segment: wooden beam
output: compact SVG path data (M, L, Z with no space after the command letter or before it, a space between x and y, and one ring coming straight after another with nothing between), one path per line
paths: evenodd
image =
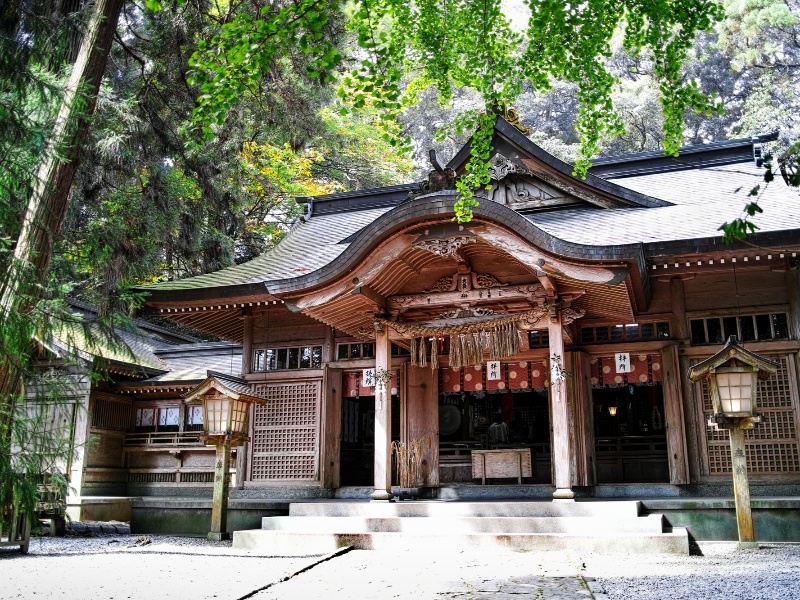
M688 340L689 336L688 329L688 324L685 299L684 286L684 281L679 277L675 277L670 280L670 300L673 311L671 324L673 337L679 340Z
M403 439L407 448L411 448L416 439L418 443L427 436L429 444L422 444L423 459L426 463L420 467L419 481L411 482L412 487L419 485L427 487L438 487L440 483L440 475L438 466L439 446L438 417L438 371L427 367L417 367L408 365L405 370L406 376L405 412L406 422L406 435Z
M242 357L242 363L241 370L242 374L248 374L252 372L253 340L253 324L254 318L248 314L243 317L243 334Z
M566 352L566 360L567 378L566 378L570 425L569 429L571 453L570 459L571 465L571 481L574 486L590 486L596 484L595 463L595 445L593 403L591 392L591 369L589 355L583 352Z
M793 339L800 339L800 269L793 268L786 271L785 277L789 299L789 325L791 334Z
M555 283L550 279L550 277L543 272L537 271L536 275L543 287L546 293L548 299L553 299L557 296L557 291Z
M526 300L530 302L536 302L539 298L543 301L545 296L543 287L537 284L523 284L511 286L499 286L452 292L436 292L391 296L387 298L389 308L404 311L410 309L437 306L457 306L463 303L473 304L511 300Z
M351 293L354 296L362 296L377 307L383 310L387 310L387 299L369 286L363 285L355 288Z

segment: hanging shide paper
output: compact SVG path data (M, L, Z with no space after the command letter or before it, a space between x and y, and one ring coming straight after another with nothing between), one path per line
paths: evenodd
M410 338L411 362L412 366L427 366L428 339L430 339L431 368L438 368L438 351L437 342L440 337L449 336L450 340L449 366L456 368L482 364L484 352L488 352L491 361L514 356L520 352L518 326L522 324L532 326L549 313L550 305L546 304L527 311L510 315L492 315L441 320L417 323L413 322L392 321L379 317L374 318L376 323L393 328L397 332Z

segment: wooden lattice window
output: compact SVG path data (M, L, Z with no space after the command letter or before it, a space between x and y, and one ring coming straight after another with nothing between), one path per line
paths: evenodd
M769 357L779 362L780 366L776 374L767 380L759 381L757 392L757 407L763 421L753 429L745 432L745 440L748 468L751 473L800 473L800 452L798 447L797 424L798 416L796 395L791 392L797 388L791 356ZM728 434L726 430L718 430L706 425L706 437L708 456L708 474L713 475L731 474L730 448ZM706 381L700 385L703 405L703 412L707 420L713 411Z
M251 470L250 479L254 481L287 480L318 480L318 429L321 384L317 381L280 384L258 385L255 390L269 399L265 405L256 405L254 409Z
M130 400L123 398L117 398L111 395L102 394L94 394L92 398L93 409L92 407L91 425L93 428L123 431L127 430L129 426L131 416L131 407Z

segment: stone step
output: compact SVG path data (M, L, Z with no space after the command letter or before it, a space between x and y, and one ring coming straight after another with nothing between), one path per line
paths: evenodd
M674 528L670 533L622 533L599 535L590 535L558 533L467 533L437 534L376 532L362 533L293 533L281 531L257 530L235 531L233 538L233 547L242 550L256 550L282 556L324 554L345 546L351 546L357 549L428 549L441 547L443 551L464 547L473 547L489 549L501 547L506 549L530 551L571 550L578 552L654 553L689 554L688 534L685 528Z
M330 501L328 502L303 502L291 503L289 511L290 516L349 517L529 517L599 517L609 519L624 517L637 517L641 511L640 501L572 502L528 501L464 502L432 501L397 502L379 502L357 501L350 502Z
M664 523L662 515L655 514L643 517L615 517L611 518L577 517L440 517L429 518L409 517L355 517L351 516L333 517L306 516L266 517L262 519L262 530L293 533L358 534L376 532L387 532L420 534L485 533L507 534L556 533L595 535L630 533L646 533L657 534L663 531Z

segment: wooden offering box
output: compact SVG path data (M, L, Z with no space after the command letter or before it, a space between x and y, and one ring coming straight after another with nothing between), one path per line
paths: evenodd
M472 479L480 478L484 486L487 478L516 478L520 485L522 481L522 477L532 477L531 452L529 448L509 448L505 449L485 450L472 450Z

